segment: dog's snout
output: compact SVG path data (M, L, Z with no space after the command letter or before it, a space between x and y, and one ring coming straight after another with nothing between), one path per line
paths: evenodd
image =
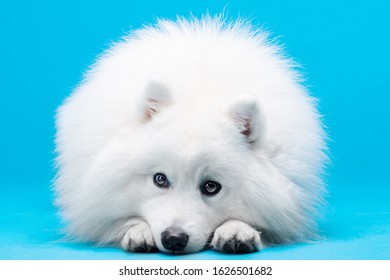
M186 233L182 230L177 228L171 227L165 230L161 235L161 242L165 249L173 251L183 251L187 245L189 238L188 234Z

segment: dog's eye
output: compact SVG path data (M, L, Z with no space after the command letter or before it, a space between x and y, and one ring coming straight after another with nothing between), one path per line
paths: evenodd
M159 187L162 188L166 188L170 186L170 184L166 175L162 173L156 173L154 176L154 184Z
M222 185L217 182L213 181L207 181L202 185L201 185L200 189L203 194L210 196L217 194L221 189Z

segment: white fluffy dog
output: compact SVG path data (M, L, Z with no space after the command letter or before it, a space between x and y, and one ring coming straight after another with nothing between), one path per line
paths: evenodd
M227 253L241 253L259 250L271 244L289 243L310 240L316 237L315 211L322 200L325 188L320 176L327 158L325 136L315 101L301 84L293 63L281 55L280 48L270 43L265 33L254 29L246 21L227 22L220 17L170 21L161 20L154 26L135 31L104 53L91 68L82 82L58 110L56 136L58 172L55 184L57 203L66 222L69 235L78 240L121 246L124 250L149 252L154 249L169 253L191 253L210 247Z

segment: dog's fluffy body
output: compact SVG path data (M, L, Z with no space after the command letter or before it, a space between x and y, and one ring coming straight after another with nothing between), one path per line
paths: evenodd
M199 251L209 242L216 250L227 251L230 243L233 253L243 242L250 250L261 249L265 244L297 242L311 239L316 236L315 210L322 201L324 187L321 176L326 158L325 136L315 102L303 86L292 62L281 54L280 48L269 42L265 33L255 30L245 21L226 22L221 17L171 21L160 20L156 26L143 28L126 37L103 54L88 72L84 80L58 110L56 135L58 174L55 183L57 203L66 222L69 235L78 240L95 242L101 244L117 244L130 251L147 250L155 246L163 252L173 252L161 243L161 234L168 228L173 227L182 229L189 237L184 253ZM222 187L218 194L204 195L199 186L206 180L218 181ZM164 173L171 184L166 188L157 187L152 180L155 173Z

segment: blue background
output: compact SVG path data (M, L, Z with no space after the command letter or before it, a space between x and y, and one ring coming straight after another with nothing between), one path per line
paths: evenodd
M1 1L0 8L0 187L0 259L155 259L160 258L199 259L226 259L230 258L265 259L390 259L390 147L390 85L389 81L390 49L389 23L390 5L384 1L243 1L22 1ZM82 73L100 52L130 29L154 22L157 17L174 18L176 14L199 16L208 10L212 14L221 12L224 7L230 16L244 15L253 18L253 23L262 25L272 32L286 48L286 52L303 65L309 87L313 94L318 97L331 140L330 144L333 164L329 170L329 203L327 219L320 224L325 239L312 244L299 244L266 249L262 252L242 256L231 256L209 251L178 257L159 254L128 254L116 248L95 248L87 244L72 244L61 240L58 218L51 203L52 197L50 186L53 175L53 159L54 113L56 108L80 80Z

